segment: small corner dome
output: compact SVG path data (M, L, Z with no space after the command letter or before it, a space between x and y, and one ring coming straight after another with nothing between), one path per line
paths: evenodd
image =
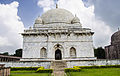
M80 23L80 19L76 16L75 16L72 21L73 25L75 23Z
M37 16L39 17L35 20L35 24L42 24L42 20L40 16Z
M53 9L46 11L48 12L43 13L43 15L41 17L43 21L45 24L56 23L71 23L71 21L72 21L74 17L72 13L64 9L56 8L57 9Z

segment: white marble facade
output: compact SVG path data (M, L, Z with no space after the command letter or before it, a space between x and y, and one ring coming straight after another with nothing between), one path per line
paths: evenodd
M95 59L94 55L93 46L93 41L92 37L94 33L90 31L92 30L87 28L82 28L82 26L78 17L74 16L68 11L64 9L57 8L48 11L44 13L35 20L34 26L29 28L29 29L24 30L24 33L22 33L23 37L23 51L22 60L34 59L41 60L60 60L77 59L85 59L83 58L92 59L90 58Z

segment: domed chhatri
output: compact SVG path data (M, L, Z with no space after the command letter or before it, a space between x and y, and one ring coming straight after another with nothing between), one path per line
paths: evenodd
M48 11L44 13L43 14L41 17L45 24L56 23L66 23L70 24L74 17L71 12L68 11L64 9L56 8L58 9L53 9Z
M41 17L39 15L38 17L35 21L35 24L42 24L43 23Z
M76 23L80 23L80 19L75 15L75 16L72 21L72 24Z
M120 30L116 32L112 35L111 39L111 43L114 44L120 43Z

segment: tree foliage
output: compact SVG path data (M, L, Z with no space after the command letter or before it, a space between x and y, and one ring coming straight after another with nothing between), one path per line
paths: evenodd
M95 58L96 56L97 58L98 59L105 59L105 50L101 47L96 48L98 49L94 49Z
M17 49L15 52L15 54L9 55L9 53L8 52L0 53L0 55L13 56L22 57L22 49Z
M0 53L0 55L4 55L8 56L10 54L7 52L3 52L5 53Z
M15 52L16 53L12 56L22 57L22 49L17 49Z

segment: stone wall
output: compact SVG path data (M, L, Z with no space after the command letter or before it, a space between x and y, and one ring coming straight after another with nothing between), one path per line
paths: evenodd
M73 61L75 60L71 61L67 61L67 66L68 68L72 68L74 66L93 66L97 65L95 66L104 65L120 65L120 59L118 60L108 60L104 59L100 59L98 60L88 60L84 61L80 60Z
M110 45L105 47L106 59L120 59L120 43L115 45Z
M62 55L62 59L64 59L70 57L70 48L74 47L76 51L76 57L94 57L93 42L93 41L92 37L94 33L90 31L92 30L88 28L83 28L79 25L75 24L69 24L63 23L65 24L57 23L52 24L54 23L50 24L43 25L35 24L34 28L31 28L24 30L24 33L22 33L23 37L23 53L22 58L42 58L41 49L43 48L47 49L46 50L47 57L45 58L50 58L55 59L55 52L58 48L61 51ZM58 45L59 43L60 47L56 47L56 45Z
M78 35L78 34L71 33L70 36L66 35L67 34L55 34L55 38L53 34L52 34L47 38L48 37L44 35L30 36L32 35L28 36L25 36L23 40L24 40L23 43L23 53L22 58L41 58L40 53L41 49L44 47L46 49L47 53L47 58L54 58L55 60L55 52L57 49L61 49L60 50L62 54L62 57L63 59L67 57L70 57L70 48L74 47L76 50L76 57L94 57L93 45L92 36L91 34L82 34ZM59 43L60 47L56 47L54 46L58 45ZM57 37L57 35L61 36L59 37Z
M116 60L109 60L101 59L103 60L99 59L101 60L70 60L66 61L67 65L68 68L72 68L74 66L87 66L100 65L120 65L120 59ZM0 64L5 64L5 67L33 67L42 66L46 68L50 68L51 65L51 61L42 61L40 62L0 62Z
M0 64L5 64L5 67L36 67L43 66L45 68L50 68L51 62L47 62L49 61L45 62L0 62Z

